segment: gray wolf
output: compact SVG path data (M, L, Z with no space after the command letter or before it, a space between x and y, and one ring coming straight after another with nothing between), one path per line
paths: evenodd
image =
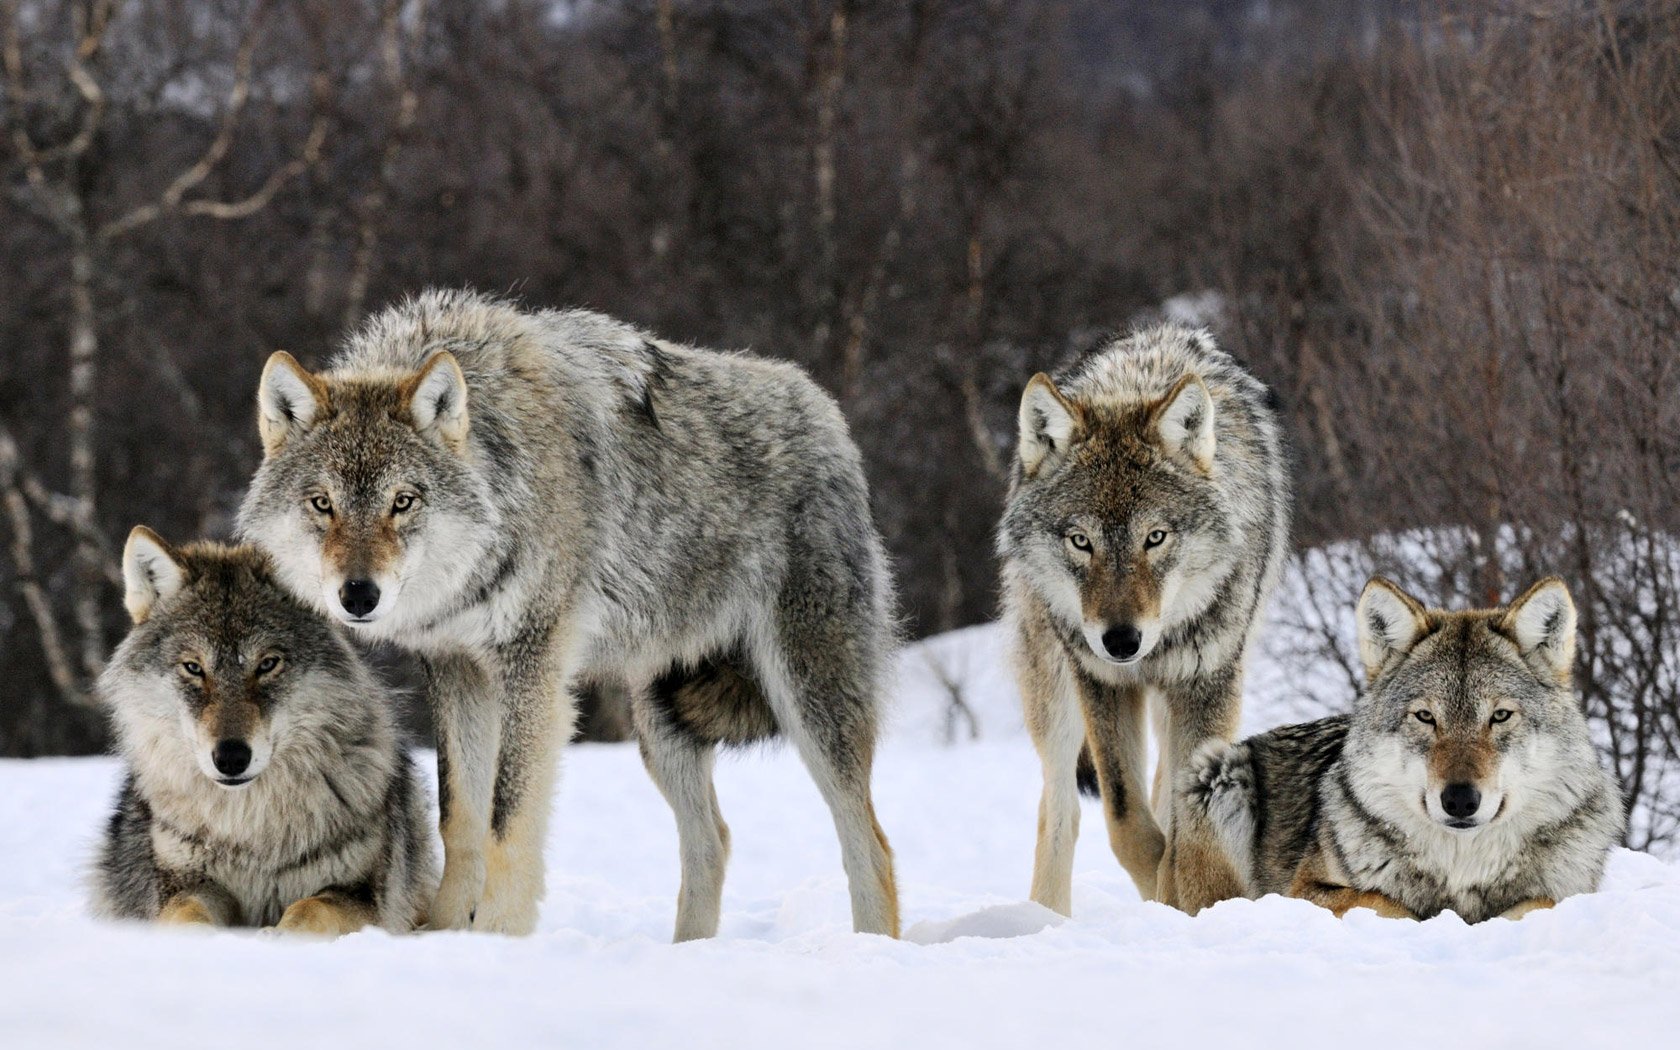
M1245 881L1248 896L1281 893L1313 901L1339 914L1361 906L1389 916L1427 918L1450 909L1469 922L1521 915L1599 886L1609 850L1624 831L1623 805L1614 780L1601 768L1571 684L1577 614L1563 581L1545 578L1505 608L1460 612L1429 609L1393 584L1378 577L1365 587L1358 609L1359 645L1369 684L1351 714L1273 730L1233 746L1211 746L1186 775L1190 812L1210 823Z
M1085 751L1101 794L1112 848L1143 896L1193 911L1241 890L1222 853L1199 829L1176 830L1173 784L1206 740L1231 740L1238 725L1244 655L1285 556L1290 514L1287 463L1267 389L1201 331L1168 325L1143 329L1090 353L1053 378L1039 373L1027 385L1020 405L1018 456L998 538L1006 620L1012 625L1016 673L1044 775L1031 899L1066 915L1071 911L1071 868L1079 818L1077 774ZM1152 804L1146 793L1146 714L1161 745Z
M715 749L784 733L795 744L834 817L857 930L897 935L897 900L891 853L875 816L870 786L879 703L893 645L892 596L882 547L872 523L860 457L836 404L798 369L785 363L676 345L590 311L531 311L465 291L432 291L377 316L353 336L327 372L312 374L283 352L269 360L259 388L259 422L266 453L240 513L240 533L271 553L292 590L369 640L390 640L422 656L438 735L444 871L431 925L524 934L533 928L543 887L543 847L558 752L573 730L575 684L617 682L629 687L645 765L676 813L683 875L674 935L680 940L716 934L729 838L711 782Z
M436 884L427 799L392 728L390 695L360 659L341 629L292 597L275 579L268 558L251 548L202 543L174 547L140 526L130 534L123 556L126 604L134 623L98 683L128 769L97 858L93 882L95 911L108 917L223 926L277 926L284 931L336 936L372 924L397 932L414 929Z

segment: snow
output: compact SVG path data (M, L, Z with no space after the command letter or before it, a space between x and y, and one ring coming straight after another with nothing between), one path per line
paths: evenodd
M1355 913L1343 921L1299 900L1227 901L1195 918L1141 900L1109 852L1096 803L1086 804L1071 920L1026 902L1040 778L993 626L945 635L906 651L890 732L877 761L877 809L898 857L905 939L853 935L832 824L795 755L784 749L753 749L720 760L717 790L735 842L718 940L668 945L678 878L674 822L629 745L585 745L568 750L549 843L549 888L537 934L520 940L456 933L398 937L368 930L330 944L97 923L86 915L79 879L120 774L113 759L0 761L0 1044L9 1047L436 1047L552 1044L597 1047L1001 1047L1085 1045L1100 1040L1141 1048L1209 1036L1291 1047L1668 1045L1680 1021L1680 868L1641 853L1617 852L1604 890L1522 919L1467 926L1451 914L1420 924ZM1245 729L1261 729L1285 715L1286 670L1262 652L1251 671ZM941 676L959 682L975 719L950 721Z

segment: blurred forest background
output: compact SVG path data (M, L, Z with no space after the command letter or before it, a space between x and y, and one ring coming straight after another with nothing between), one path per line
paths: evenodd
M105 743L87 685L124 627L115 551L137 521L173 537L224 536L259 451L252 401L261 363L278 347L320 365L345 327L416 288L448 283L607 311L679 340L783 356L804 365L839 398L860 440L913 636L989 619L997 606L992 544L1024 378L1162 308L1200 317L1279 392L1298 460L1298 548L1326 557L1321 608L1295 625L1323 632L1325 660L1366 570L1379 567L1442 601L1499 601L1547 571L1567 576L1582 607L1581 689L1630 796L1654 807L1635 840L1672 837L1677 817L1662 802L1680 751L1680 358L1680 0L1175 0L73 0L0 0L0 731L0 755L87 751Z

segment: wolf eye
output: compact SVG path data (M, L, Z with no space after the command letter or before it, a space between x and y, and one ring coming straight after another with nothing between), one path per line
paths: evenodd
M256 668L256 674L261 675L269 673L276 669L280 663L280 657L277 655L270 655L261 660Z
M1145 540L1144 549L1150 549L1158 546L1163 543L1167 537L1166 530L1156 529L1148 533Z
M1492 713L1491 722L1497 724L1507 722L1515 712L1510 709L1497 709Z
M325 495L316 495L311 497L308 501L310 505L317 513L324 514L332 514L333 507L331 499Z
M1067 542L1077 551L1084 553L1089 553L1093 550L1093 546L1088 536L1081 532L1075 531L1067 534Z
M204 669L198 662L191 660L184 660L181 665L183 669L188 674L193 677L200 678L204 677Z
M393 513L403 513L409 511L415 504L416 498L413 494L404 492L397 495L392 504L392 509Z
M1436 720L1432 713L1426 710L1419 710L1414 712L1416 719L1425 724L1434 725Z

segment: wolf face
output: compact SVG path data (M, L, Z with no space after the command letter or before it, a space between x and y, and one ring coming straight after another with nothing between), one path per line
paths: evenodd
M466 576L494 535L496 514L480 474L467 467L468 395L464 377L453 355L439 351L415 373L340 378L309 374L288 354L278 351L266 365L259 389L259 420L266 456L239 515L242 535L273 553L281 573L299 594L313 595L324 612L355 628L386 633L399 623L425 618L459 592Z
M1355 790L1386 812L1424 821L1463 836L1514 817L1555 787L1556 772L1567 765L1563 751L1578 735L1559 730L1560 723L1578 719L1571 683L1576 613L1565 584L1553 577L1539 582L1504 610L1453 613L1430 610L1391 583L1378 577L1367 584L1358 608L1359 648L1370 686L1356 706L1348 743L1356 775Z
M1213 401L1201 378L1187 374L1160 401L1120 408L1082 404L1068 398L1041 373L1028 384L1019 410L1020 458L1006 534L1049 607L1068 625L1075 625L1094 658L1110 665L1129 665L1146 658L1167 632L1200 614L1212 600L1240 541L1212 481L1215 441Z
M135 528L124 550L125 603L136 626L117 650L100 683L128 750L140 765L196 770L229 791L242 788L260 776L318 721L332 718L333 712L313 711L295 698L312 694L311 684L323 677L340 681L350 675L353 656L328 623L284 592L272 577L267 559L255 550L200 543L174 549L146 527Z

